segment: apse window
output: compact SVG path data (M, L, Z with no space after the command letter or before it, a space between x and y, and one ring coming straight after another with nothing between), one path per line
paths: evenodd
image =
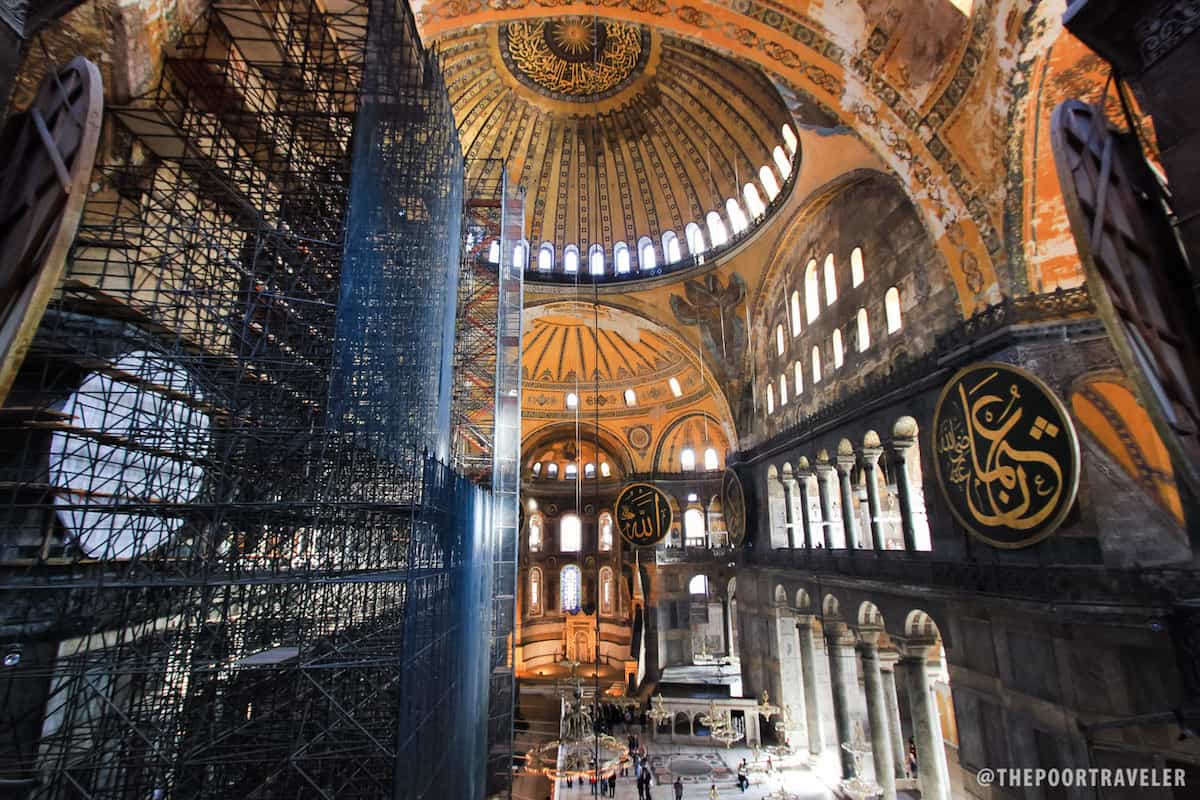
M719 461L717 452L715 448L710 447L705 449L704 454L704 463L705 469L711 471L719 469Z
M844 362L843 343L840 329L834 329L832 336L833 364L835 370L841 368Z
M543 522L540 514L532 514L529 519L528 543L530 552L541 552L543 544Z
M806 266L804 275L806 318L808 323L814 322L818 317L820 312L819 283L816 259L811 259Z
M788 404L788 397L786 377L785 375L780 375L778 380L779 384L779 401L781 406Z
M600 610L602 615L612 615L614 612L614 576L611 567L603 567L600 572L600 585L601 589Z
M572 274L578 272L579 266L579 249L574 245L569 245L564 252L564 271Z
M861 247L856 247L852 252L850 257L852 280L852 287L857 287L863 283L865 279L865 269Z
M649 237L642 237L638 243L638 249L639 269L642 271L648 271L656 268L656 255L653 244Z
M591 275L603 275L605 265L603 248L599 245L592 245L588 253L589 271Z
M717 211L710 211L706 216L706 221L712 246L717 247L721 246L727 243L728 239L727 231L723 221Z
M790 309L791 329L793 337L799 336L802 330L801 321L801 308L799 291L793 291L790 300Z
M530 570L529 583L529 613L532 615L540 615L541 611L541 590L542 574L540 568L534 568Z
M598 521L599 531L599 551L612 551L614 539L613 532L613 517L607 512L603 512L600 516Z
M776 328L775 335L776 333L776 345L777 355L783 356L785 349L785 340L784 329L781 323Z
M819 348L814 346L811 353L812 365L812 380L814 384L820 383L822 374L821 367L821 360Z
M566 396L566 409L578 409L578 396L574 393L568 393Z
M834 259L831 252L826 258L824 264L825 296L827 306L833 305L837 299L836 273Z
M726 202L726 212L730 222L734 234L744 232L748 227L748 221L742 209L735 198L729 198Z
M575 513L567 513L560 520L560 553L580 552L582 544L582 527L580 518Z
M538 271L552 271L554 260L553 245L546 243L540 247L538 254L537 265Z
M705 251L706 247L702 231L698 224L692 222L687 225L685 229L689 251L692 256L699 256Z
M705 542L705 529L703 512L698 508L688 508L684 513L684 528L685 544L690 547L703 546Z
M773 201L779 193L779 186L774 174L769 165L764 165L760 168L759 175L760 181L763 185L769 201Z
M561 570L560 583L561 610L570 614L578 611L580 607L580 569L574 565L568 565Z
M757 189L754 184L747 182L743 188L743 197L747 208L751 216L755 218L762 216L765 212L765 206Z
M600 472L602 477L606 478L611 477L611 469L607 461L602 461L600 464Z
M885 294L885 315L887 331L890 334L898 331L902 328L901 309L901 298L897 287L890 287Z
M868 320L868 311L864 308L860 308L857 313L857 346L858 352L864 352L870 347L870 334Z
M633 407L637 405L637 399L636 392L632 389L626 389L623 394L626 407Z
M774 412L774 387L772 383L768 383L767 388L767 401L766 406L768 415L773 414Z
M680 457L681 469L684 471L691 471L695 470L696 462L695 453L692 448L684 448L681 453Z
M681 251L679 237L672 231L668 231L664 233L662 238L664 257L666 264L672 264L678 262L681 258Z
M623 242L618 242L614 247L614 255L615 269L618 274L628 274L631 270L631 260L628 246Z
M682 389L680 383L677 378L671 377L668 382L672 395L676 398L682 397Z
M794 392L798 397L803 391L803 366L801 360L795 361L793 366L794 380Z

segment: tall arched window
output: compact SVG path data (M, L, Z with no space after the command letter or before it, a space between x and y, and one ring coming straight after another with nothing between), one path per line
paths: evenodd
M662 242L665 264L671 264L677 262L681 259L681 250L678 236L672 231L666 231L662 237Z
M768 381L767 388L767 399L766 406L768 415L774 413L774 386L772 382Z
M617 243L614 247L614 258L615 270L617 274L628 274L631 270L631 259L628 246L623 241Z
M701 254L705 251L706 247L702 231L699 225L693 222L684 227L690 256L697 256Z
M613 519L610 513L605 511L598 517L599 550L603 552L612 550L614 541L613 530Z
M865 269L861 247L856 247L851 253L850 257L852 277L852 287L857 287L862 284L865 279Z
M564 255L564 272L573 274L577 272L579 268L579 248L574 245L570 245L565 248Z
M811 353L812 367L812 380L813 384L818 384L821 380L821 361L819 347L813 346Z
M606 461L602 461L600 464L600 471L602 477L607 478L611 476L611 469L609 463Z
M705 449L704 454L704 466L706 470L711 471L719 469L719 458L715 448L710 447Z
M528 615L533 616L540 616L542 613L542 572L540 568L535 567L530 570L528 581Z
M817 262L813 258L806 266L804 276L806 312L806 320L810 323L816 320L820 312L819 280L817 272Z
M704 546L705 540L704 516L700 508L692 507L685 510L683 519L685 546Z
M564 478L566 480L576 480L578 477L578 467L574 462L566 464Z
M575 565L566 565L560 572L560 606L562 611L569 613L577 612L580 607L580 568Z
M779 377L779 401L781 406L788 404L788 396L786 375L782 374Z
M793 337L800 335L802 329L801 322L800 294L798 290L794 290L791 295L790 304L791 329Z
M831 306L837 299L836 273L833 255L831 252L826 258L824 264L825 297L827 306Z
M527 265L528 245L523 241L515 244L514 247L513 262L516 267L524 269Z
M639 271L646 271L656 269L656 255L652 240L648 237L642 237L638 242L638 261Z
M833 366L835 370L841 368L844 362L843 343L840 329L834 329L832 336L833 362Z
M728 235L723 221L719 213L715 211L710 211L706 216L706 222L709 232L709 237L712 247L718 247L725 244L728 240Z
M603 275L605 268L604 252L602 246L598 244L594 244L589 249L588 255L589 271L591 275Z
M684 471L691 471L695 469L696 462L694 449L687 447L682 450L680 457L681 469Z
M596 468L594 463L589 462L585 464L584 471L584 478L589 479L595 478L596 474Z
M559 473L559 465L555 462L550 462L547 467L547 477L552 479L557 477Z
M678 379L674 377L670 377L668 381L669 387L674 397L677 398L682 396L682 389Z
M796 135L791 126L785 123L782 127L781 132L785 143L789 151L794 154L798 148L798 140Z
M614 614L615 600L615 587L614 574L611 568L606 566L601 569L599 574L600 592L600 614L610 616Z
M580 519L575 513L569 513L562 516L560 520L559 533L560 544L559 551L564 553L579 552L582 545L582 528Z
M900 330L902 326L901 311L901 301L898 288L893 286L886 291L885 296L885 314L887 331L889 334Z
M731 227L734 233L739 233L748 229L748 222L745 214L735 198L728 198L726 202L726 214L730 221Z
M528 538L529 550L532 552L541 552L543 545L543 519L540 513L535 513L529 516L528 529Z
M706 576L702 574L694 576L689 582L688 589L689 594L695 596L707 596L708 592L708 580Z
M626 407L633 407L637 405L637 398L635 390L631 388L624 390L623 396Z
M554 249L552 244L548 243L543 243L539 249L537 259L537 269L540 271L552 271L554 263Z
M755 218L765 213L765 206L757 189L753 183L747 182L743 188L743 198L751 217Z
M567 409L578 409L578 396L574 392L566 394L565 404Z
M860 308L857 313L857 348L858 352L863 352L869 348L870 344L870 334L868 320L868 311L864 308Z
M804 382L803 379L803 368L802 361L798 359L794 362L793 368L794 380L794 392L798 397L803 391Z
M490 243L488 253L488 261L491 263L499 263L500 259L500 243L497 239Z
M776 146L773 150L773 158L777 168L781 176L786 179L790 175L791 169L791 164L784 151L781 146Z
M783 355L785 348L785 338L783 324L778 324L775 331L776 337L776 341L777 355Z
M769 165L763 165L759 171L759 178L767 194L768 202L773 201L779 193L779 186L775 176Z
M535 477L540 475L543 463L539 462L532 465L532 473Z

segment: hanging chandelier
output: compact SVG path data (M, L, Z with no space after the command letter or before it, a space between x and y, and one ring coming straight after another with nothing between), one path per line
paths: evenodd
M650 710L647 713L647 717L654 723L656 727L672 719L673 713L666 706L664 697L659 693L653 697Z

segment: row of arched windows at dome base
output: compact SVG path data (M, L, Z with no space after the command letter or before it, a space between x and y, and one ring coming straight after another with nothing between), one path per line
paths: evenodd
M685 241L681 242L675 231L665 231L660 239L663 265L670 265L682 260L684 243L689 256L699 258L711 248L721 247L729 242L731 233L736 236L748 230L752 221L756 221L766 213L767 205L778 196L782 182L786 182L793 170L792 159L798 151L798 139L790 125L786 124L780 129L786 148L777 145L772 152L773 165L765 164L759 168L758 184L752 181L743 184L741 201L735 197L726 198L723 216L718 209L706 213L703 227L697 222L687 223L684 231ZM553 243L545 242L540 246L531 265L529 243L523 240L515 245L513 259L516 266L542 273L555 272L557 267L564 274L578 274L583 266L581 249L575 244L567 245L563 250L560 264ZM613 274L630 274L635 268L643 273L659 267L659 256L652 238L643 235L636 243L636 266L630 246L624 241L616 242L612 251ZM586 252L586 269L589 274L598 276L608 274L608 263L603 245L593 243ZM489 261L497 264L500 259L500 242L491 242L488 255ZM767 198L764 202L759 186Z
M526 615L533 617L543 615L548 607L557 607L561 613L576 613L589 603L590 598L583 597L582 574L579 566L575 564L567 564L560 569L559 576L557 606L553 605L553 598L547 598L542 568L537 566L530 568L527 579L526 604ZM606 565L599 570L599 611L602 616L613 616L616 612L617 605L615 571Z
M812 459L804 455L792 462L767 467L767 493L771 549L859 549L929 551L933 547L926 513L916 421L906 416L896 422L891 440L883 444L875 431L867 431L859 447L842 438L834 455L820 449Z

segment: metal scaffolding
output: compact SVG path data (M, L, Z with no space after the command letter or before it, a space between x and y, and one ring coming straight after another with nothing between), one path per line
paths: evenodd
M241 0L217 3L178 44L152 94L110 111L113 158L99 167L64 283L45 316L0 420L0 794L20 798L474 797L483 794L495 571L498 558L491 496L441 463L449 455L450 361L461 234L462 158L437 59L421 47L409 8L392 0Z

